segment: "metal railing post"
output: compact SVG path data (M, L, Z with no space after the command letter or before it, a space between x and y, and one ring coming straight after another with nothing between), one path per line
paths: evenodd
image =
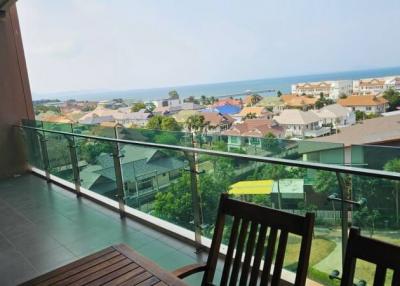
M114 164L116 182L117 188L117 192L116 196L118 200L119 205L120 217L123 218L125 217L125 186L124 184L122 168L120 159L122 156L120 153L120 147L118 142L113 142L113 153L112 153ZM114 129L116 138L118 139L118 134L117 127L116 125Z
M190 152L185 152L185 156L189 162L190 184L192 203L192 207L193 211L195 240L196 248L196 252L200 252L202 245L201 239L202 235L202 226L203 224L201 204L201 198L200 191L198 185L198 175L199 173L197 161L197 154Z
M74 181L76 194L78 198L81 195L80 188L81 185L80 172L78 164L78 160L74 136L70 136L72 137L66 137L68 143L72 168Z
M47 140L44 133L37 132L37 134L39 138L43 164L46 176L46 179L49 184L50 181L50 167L48 155L47 146Z
M343 266L345 256L348 238L348 207L346 203L342 200L346 200L350 199L349 197L349 193L348 186L346 182L348 180L344 180L339 172L336 172L336 175L341 194L342 201L341 202L341 218L342 240L342 264ZM348 179L347 176L349 175L346 175L346 179Z

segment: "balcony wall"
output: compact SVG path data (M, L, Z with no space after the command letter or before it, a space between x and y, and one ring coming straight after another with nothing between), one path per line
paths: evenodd
M16 135L18 131L11 126L17 123L23 118L34 118L31 94L28 78L19 25L17 12L15 4L5 9L5 13L0 18L0 178L9 176L22 171L25 167L25 157Z

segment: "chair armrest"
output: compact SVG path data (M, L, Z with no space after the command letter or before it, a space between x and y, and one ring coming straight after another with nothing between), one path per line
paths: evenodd
M183 279L184 278L195 273L196 273L207 270L206 269L206 264L189 264L191 265L187 265L175 270L171 273L173 274L179 278Z

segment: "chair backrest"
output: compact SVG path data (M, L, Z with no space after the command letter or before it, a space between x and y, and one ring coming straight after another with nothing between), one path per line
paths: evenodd
M356 260L359 259L369 262L376 265L374 281L373 285L378 286L385 285L385 282L387 269L392 269L393 271L392 286L400 286L400 247L392 244L361 236L359 228L351 228L347 245L341 286L353 286L354 275L356 267Z
M222 194L220 201L215 229L204 275L202 285L212 284L215 272L227 216L233 217L228 246L224 262L222 277L219 285L267 285L267 281L271 281L272 286L279 285L281 276L287 242L289 233L301 236L301 243L295 282L296 286L305 285L311 246L314 222L314 214L308 212L305 217L257 205L228 198L228 194ZM272 278L270 276L271 268L275 256ZM259 270L264 259L262 271ZM278 240L277 250L274 248Z

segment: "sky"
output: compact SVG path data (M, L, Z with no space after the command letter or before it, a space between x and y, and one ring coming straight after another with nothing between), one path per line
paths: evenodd
M101 91L149 88L288 76L385 67L400 66L399 48L400 0L251 0L204 0L200 1L172 0L19 0L17 4L32 93L46 93L72 91L97 90Z

